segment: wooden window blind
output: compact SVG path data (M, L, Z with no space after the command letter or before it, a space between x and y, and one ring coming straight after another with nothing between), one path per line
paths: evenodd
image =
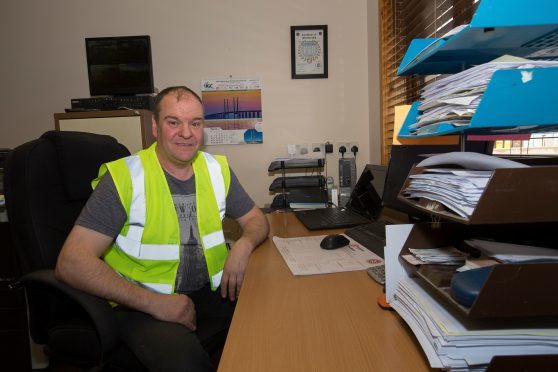
M411 40L418 38L440 37L455 27L464 24L469 23L476 8L479 0L379 0L380 29L381 89L382 163L387 164L389 160L391 146L394 134L394 107L398 105L410 104L419 98L422 87L433 77L419 76L398 77L396 72Z

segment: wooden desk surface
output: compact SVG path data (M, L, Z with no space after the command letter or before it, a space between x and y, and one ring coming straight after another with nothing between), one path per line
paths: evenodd
M219 372L284 371L431 371L428 362L413 334L396 312L383 310L375 303L383 288L370 278L365 271L361 271L297 277L293 276L271 240L267 240L252 254L219 367ZM292 213L276 213L267 215L271 225L270 236L291 237L309 235L323 235L333 231L309 232Z

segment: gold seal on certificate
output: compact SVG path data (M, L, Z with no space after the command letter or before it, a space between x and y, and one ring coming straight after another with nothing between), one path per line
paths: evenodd
M327 26L291 26L291 40L292 78L327 78Z

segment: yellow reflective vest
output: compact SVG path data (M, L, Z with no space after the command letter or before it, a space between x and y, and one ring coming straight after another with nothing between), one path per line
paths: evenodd
M178 218L167 181L156 154L154 145L133 155L102 165L97 179L93 181L93 188L106 172L110 172L119 196L127 215L127 220L118 236L103 256L105 262L124 277L157 292L170 294L175 292L176 275L180 260L180 231ZM212 289L216 290L220 283L224 264L228 253L222 227L230 181L230 171L226 158L199 151L192 162L195 178L197 220Z

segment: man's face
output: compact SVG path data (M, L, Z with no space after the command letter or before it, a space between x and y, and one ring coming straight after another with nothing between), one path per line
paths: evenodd
M175 166L189 165L203 143L203 108L200 102L196 98L191 95L186 93L181 95L179 100L176 92L164 97L160 103L160 111L158 117L158 123L153 118L152 125L153 134L157 139L158 144L157 147L159 156L162 157L161 161L165 163L171 163Z

